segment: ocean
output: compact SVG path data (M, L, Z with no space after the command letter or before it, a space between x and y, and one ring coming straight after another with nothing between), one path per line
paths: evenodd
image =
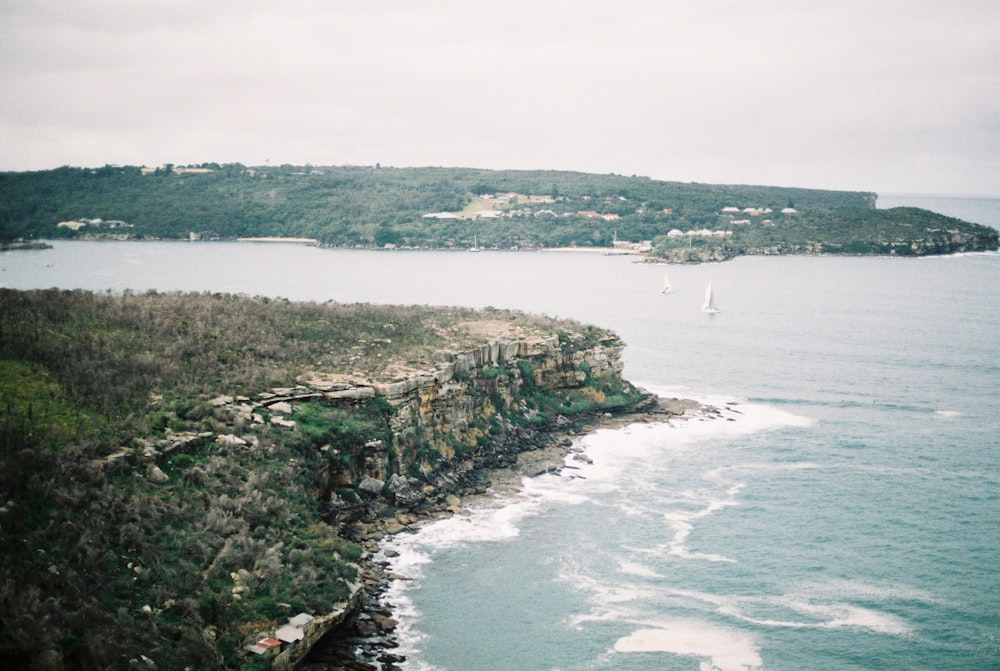
M637 263L629 257L563 252L388 252L326 250L296 245L237 243L56 243L53 250L0 255L0 282L15 288L61 287L99 290L224 291L302 300L509 307L613 328L625 341L625 377L659 394L697 399L720 408L722 416L600 430L577 440L588 461L570 459L562 472L525 480L522 493L484 499L463 516L431 523L386 542L394 571L408 576L385 595L398 614L404 667L414 671L753 670L1000 669L1000 253L910 259L858 257L741 258L722 264L668 267ZM959 199L960 215L936 198L933 209L1000 228L1000 199ZM713 282L719 314L699 310L707 282ZM879 206L928 203L910 195L879 199ZM667 269L676 293L659 293Z

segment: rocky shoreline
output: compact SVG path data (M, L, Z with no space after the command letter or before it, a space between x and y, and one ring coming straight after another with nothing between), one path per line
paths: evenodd
M688 399L667 399L651 397L646 403L616 414L604 413L561 423L549 430L531 432L530 437L519 433L517 438L523 441L517 452L481 467L467 471L459 478L450 478L438 501L432 505L397 511L391 516L356 523L344 531L364 548L361 582L363 592L358 610L344 625L329 633L316 644L297 668L307 671L397 671L405 658L395 652L398 642L395 633L398 622L394 619L392 609L381 600L394 580L407 579L391 572L388 561L377 558L381 543L387 536L414 531L423 523L449 516L467 514L466 508L475 506L480 497L515 493L520 490L523 478L561 471L565 466L565 457L573 451L574 439L602 428L614 428L636 423L653 423L699 416L713 418L721 416L719 409Z
M52 246L45 242L33 241L9 241L7 242L0 242L0 251L31 250L39 250L52 249Z

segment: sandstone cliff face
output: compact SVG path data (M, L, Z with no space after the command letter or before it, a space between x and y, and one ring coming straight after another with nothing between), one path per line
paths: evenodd
M468 471L484 466L484 453L490 457L519 449L516 442L524 437L508 417L522 418L529 425L537 414L525 400L533 393L557 393L562 390L578 390L597 379L620 380L622 341L612 334L603 334L598 337L571 336L488 342L472 350L455 353L452 362L434 371L411 371L402 379L380 383L355 377L310 375L293 397L305 400L320 396L329 404L352 404L381 396L394 409L389 421L393 437L392 445L377 440L357 446L349 458L333 461L320 488L332 496L334 508L359 509L348 501L337 501L336 490L354 487L372 499L387 493L390 502L408 508L445 493L440 486L457 469ZM362 508L371 509L370 501Z
M458 496L481 486L484 469L514 462L519 452L554 443L553 430L573 423L563 415L581 417L607 411L603 389L626 399L620 409L633 410L648 397L621 379L623 342L612 333L584 327L578 332L544 336L505 333L506 337L486 338L481 346L454 352L433 371L390 366L380 381L354 375L314 372L301 376L296 387L269 390L252 398L221 396L210 401L220 422L213 431L179 433L145 441L137 450L151 483L166 478L156 464L166 456L212 446L222 450L245 450L282 436L302 440L309 408L348 409L355 405L360 413L341 413L351 418L375 406L383 429L370 436L365 430L352 445L309 445L326 456L323 472L312 474L312 487L327 522L345 536L365 543L366 552L371 552L372 528L384 533L416 519L413 513L458 510ZM313 618L303 632L304 638L274 659L274 668L293 668L323 635L342 626L381 587L380 579L369 577L371 566L367 566L346 603L334 604L330 613ZM103 465L127 457L131 449L108 457ZM593 402L581 410L582 401Z
M316 497L331 507L333 523L360 519L387 505L403 508L426 507L458 488L456 480L473 475L478 468L501 465L512 460L517 452L534 447L539 434L569 421L549 407L543 410L537 399L550 403L566 396L566 414L585 414L571 404L569 392L576 391L593 402L592 411L602 411L604 394L594 388L609 385L628 392L633 405L646 396L621 379L623 342L611 332L587 329L580 333L488 341L474 349L454 352L449 362L429 372L395 367L391 381L375 381L355 375L312 372L300 377L299 386L262 393L255 398L221 396L211 400L212 407L228 411L230 431L242 432L239 427L268 424L276 431L297 431L295 408L306 403L320 403L336 407L350 407L381 400L387 404L388 439L375 437L346 448L347 452L330 453L327 469L314 480ZM213 440L224 445L257 443L253 433L239 435L208 432L183 434L168 433L164 438L149 440L140 449L142 462L153 466L161 455L186 452ZM110 463L128 454L128 449L105 459Z

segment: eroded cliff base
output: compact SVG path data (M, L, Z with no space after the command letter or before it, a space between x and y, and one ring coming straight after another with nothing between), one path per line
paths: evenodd
M717 408L689 399L665 398L648 395L634 405L615 413L596 413L541 430L516 431L487 458L457 470L441 481L430 504L413 509L397 509L389 516L377 517L354 524L344 531L364 547L363 593L355 614L319 641L298 667L307 671L394 671L406 659L399 653L395 632L398 622L384 597L392 581L410 578L391 572L390 563L380 551L381 542L389 536L412 532L427 522L444 517L468 515L470 509L498 498L513 497L522 489L524 479L574 468L573 460L587 460L579 444L579 438L595 430L619 428L633 424L720 418L721 414Z

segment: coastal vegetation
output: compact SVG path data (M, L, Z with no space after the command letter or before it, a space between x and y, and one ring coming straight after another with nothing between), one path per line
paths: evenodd
M997 249L997 232L989 227L973 225L958 219L911 207L898 207L887 210L840 208L822 213L804 212L755 213L721 222L715 230L692 231L685 234L675 231L673 235L656 236L653 254L671 262L720 261L742 255L825 254L920 256Z
M875 193L741 185L716 185L662 181L638 176L602 175L560 171L502 171L456 168L394 168L378 166L257 166L209 163L198 166L63 168L39 172L0 173L0 240L70 238L208 239L270 236L301 237L338 247L466 248L475 245L491 248L608 247L628 242L648 250L655 256L676 261L697 260L695 254L679 249L701 247L724 259L742 253L941 253L998 247L996 230L912 208L877 210Z
M555 342L560 360L616 340L612 333L575 323L501 310L303 303L220 294L106 293L58 290L0 291L0 653L10 668L69 669L126 668L254 668L270 666L270 659L247 653L246 645L297 613L324 614L356 593L364 552L350 525L371 510L390 515L401 496L384 498L391 487L430 486L434 469L455 466L457 458L525 427L543 428L576 414L615 411L644 397L620 377L596 374L585 360L565 372L571 386L543 385L545 373L526 360L495 359L477 371L456 369L452 387L476 409L469 416L444 418L469 424L463 434L400 430L398 408L372 389L375 380L402 387L409 372L450 370L459 354L500 338ZM364 387L336 387L327 397L302 383L318 376L369 383ZM391 483L373 479L374 451L398 473Z

